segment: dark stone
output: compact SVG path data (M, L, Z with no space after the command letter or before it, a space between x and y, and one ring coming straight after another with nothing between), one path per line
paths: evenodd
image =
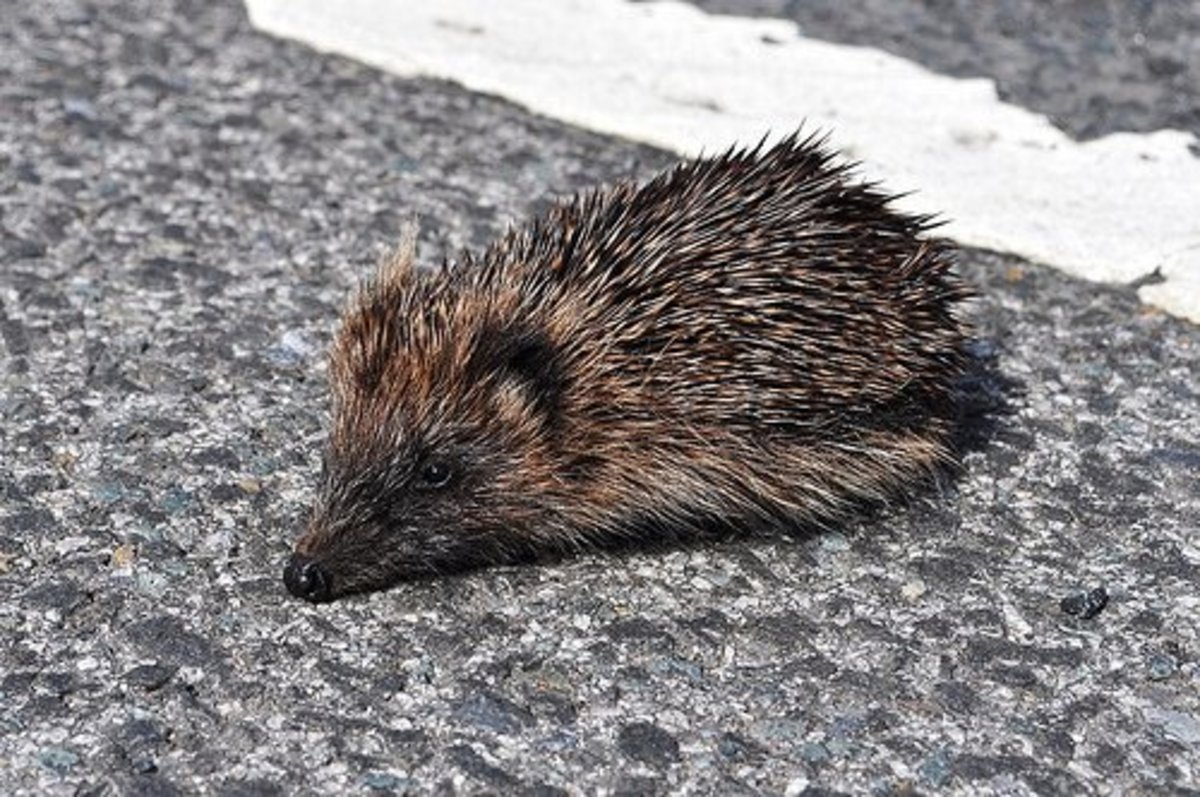
M522 790L523 797L567 797L570 793L565 789L544 783L537 783L529 786Z
M124 443L130 443L135 441L164 439L177 434L185 433L191 428L190 424L184 421L163 417L145 417L134 419L120 426L113 430L114 438Z
M1030 689L1040 686L1040 682L1036 673L1028 667L998 665L988 670L988 675L991 680L1011 686L1026 689Z
M971 561L947 556L933 555L914 561L913 565L924 580L932 584L944 583L955 585L969 582L979 571L979 566Z
M119 727L114 735L114 739L119 746L122 754L133 771L143 775L157 770L156 757L169 742L170 731L158 721L150 719L134 719Z
M246 493L236 485L227 483L217 483L210 486L208 493L208 499L216 503L230 503L245 499L248 497Z
M1111 776L1117 775L1125 770L1127 766L1127 753L1118 746L1105 742L1099 742L1090 760L1099 772Z
M403 673L394 672L392 673L385 673L379 676L374 679L371 688L372 692L376 693L385 699L402 692L407 688L408 682L407 676Z
M612 639L617 641L630 640L660 640L673 643L674 639L668 632L661 627L642 618L634 618L616 621L604 627L603 632Z
M142 650L160 660L176 667L185 665L200 666L210 666L223 661L224 655L210 640L188 629L182 620L170 615L160 615L131 623L125 630L126 635Z
M978 709L979 700L973 689L965 683L954 681L947 681L937 684L935 691L939 703L951 713L962 715L970 715Z
M763 747L755 742L733 732L725 732L719 738L717 744L718 752L724 757L736 762L755 762L763 760L766 756L768 751Z
M33 163L23 162L16 165L13 170L13 174L19 181L33 185L39 185L42 181L41 177Z
M1114 710L1112 699L1103 693L1097 692L1088 695L1066 706L1064 719L1072 725L1093 720L1102 714Z
M0 693L9 696L15 696L29 691L34 683L38 675L37 671L21 671L6 674L0 681Z
M578 709L569 697L557 693L546 691L539 691L532 694L528 698L539 716L558 725L570 725L576 722L578 715Z
M1070 615L1077 616L1084 620L1089 620L1097 616L1108 605L1109 596L1105 587L1101 586L1085 592L1077 593L1062 599L1059 606L1063 612Z
M143 261L135 277L142 286L151 290L176 290L181 282L190 283L194 282L198 287L201 295L210 295L232 281L233 276L213 266L191 259L176 259L164 257L150 257Z
M456 716L479 727L505 734L513 734L534 723L534 717L529 711L500 696L485 692L479 692L466 698L455 711Z
M13 259L21 259L40 258L46 254L47 248L45 244L39 241L24 239L16 239L8 241L6 247L7 255Z
M635 722L623 726L618 735L618 747L625 756L658 768L664 768L680 760L679 743L671 734L651 722Z
M1073 758L1076 750L1075 743L1070 733L1066 730L1059 728L1051 728L1037 735L1039 743L1039 753L1056 761L1063 764L1069 763Z
M139 773L120 780L120 787L116 792L123 796L138 797L182 797L185 793L179 786L159 772L154 771L147 773Z
M1179 441L1170 448L1155 448L1149 453L1153 457L1173 465L1178 465L1193 471L1200 471L1200 449L1183 441Z
M1128 624L1129 628L1139 631L1153 633L1160 631L1163 625L1163 619L1161 613L1152 609L1145 609L1140 611L1130 619Z
M80 687L80 682L74 673L68 672L47 671L39 674L37 684L46 692L60 699L77 691Z
M1004 628L1004 621L1002 615L998 612L989 608L982 608L969 611L964 613L962 619L969 625L981 630L1000 630Z
M953 774L967 781L987 780L1003 774L1018 775L1038 768L1038 763L1025 756L1007 755L990 756L965 753L955 758L953 764Z
M970 640L963 654L963 659L978 665L989 666L999 662L1023 662L1050 666L1076 668L1083 662L1083 652L1073 648L1046 648L1019 644L1006 639L995 637L983 637Z
M237 454L227 447L221 446L215 446L202 449L191 456L195 464L216 466L233 471L241 466L241 461Z
M1076 777L1065 770L1041 766L1035 770L1029 771L1024 776L1025 781L1029 784L1033 792L1040 795L1066 795L1081 794L1087 791Z
M678 621L681 626L687 628L706 641L716 644L722 643L728 636L732 628L732 624L724 614L714 609L710 609L703 614Z
M221 784L220 793L223 797L274 797L288 793L286 789L278 783L264 778L234 781L226 781Z
M465 745L455 745L446 750L447 757L451 762L464 772L479 780L497 787L512 788L518 785L519 781L513 776L498 767L491 765L477 752L472 747Z
M373 673L363 668L352 666L336 659L322 658L316 662L316 667L324 680L346 692L358 692L361 686L370 682L374 679Z
M29 335L25 327L18 322L5 318L0 313L0 336L3 340L11 356L16 357L29 354L31 348Z
M19 709L19 721L23 723L41 723L51 720L61 719L71 716L73 709L69 702L63 700L57 696L34 693Z
M948 638L953 634L953 626L944 618L936 616L924 618L916 622L915 626L920 632L921 636L928 637L932 639L941 640Z
M3 520L4 528L13 533L27 538L34 535L45 536L52 536L57 534L61 527L51 512L41 507L34 507L17 510Z
M169 682L177 670L177 667L154 664L149 664L138 666L126 672L123 677L126 683L149 692L156 691Z
M72 581L66 579L47 582L31 588L22 596L22 602L25 606L36 609L54 609L60 611L65 618L92 599L90 593L84 590Z
M818 652L799 659L799 670L814 678L819 679L831 678L838 672L839 668L835 663Z
M787 611L774 614L765 615L748 620L743 630L761 643L782 652L790 653L796 650L803 640L821 635L821 627L794 611ZM814 666L822 666L818 663L814 662Z
M661 782L652 778L636 776L625 776L618 781L613 791L614 797L654 797L664 792Z

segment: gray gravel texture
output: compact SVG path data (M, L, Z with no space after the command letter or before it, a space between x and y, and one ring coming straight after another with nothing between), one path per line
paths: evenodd
M872 46L906 57L947 75L993 77L1001 98L1042 113L1071 135L1085 139L1119 131L1149 131L1170 127L1200 134L1200 0L895 0L688 0L709 12L794 19L806 36L844 43Z
M424 259L482 242L558 194L666 165L665 154L567 128L440 81L398 79L253 33L234 2L56 2L0 5L0 688L0 794L480 793L961 794L1200 793L1200 495L1200 330L1139 305L1132 290L1095 287L1011 258L966 250L961 268L978 289L978 404L992 409L966 425L962 474L847 528L806 538L756 538L486 571L315 607L286 596L278 572L312 492L327 401L322 350L344 298L413 211L422 216ZM1064 612L1061 600L1103 586L1109 604L1090 619Z

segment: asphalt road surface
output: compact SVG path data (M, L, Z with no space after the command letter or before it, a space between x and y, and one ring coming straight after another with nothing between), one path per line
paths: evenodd
M237 2L62 2L0 5L0 754L0 792L7 794L577 793L852 794L1200 794L1200 330L1138 303L1134 288L1098 287L1010 257L965 249L960 269L977 290L974 397L963 426L963 469L915 498L823 535L745 539L483 571L315 607L287 596L278 575L312 494L327 406L323 349L345 297L414 212L422 219L421 258L430 262L486 240L559 195L670 164L666 153L571 128L441 81L397 78L252 31ZM809 35L885 46L941 70L995 75L1007 96L1048 113L1075 136L1172 125L1197 132L1198 3L1040 4L1031 0L980 13L963 3L906 2L842 13L840 4L752 3L797 18Z

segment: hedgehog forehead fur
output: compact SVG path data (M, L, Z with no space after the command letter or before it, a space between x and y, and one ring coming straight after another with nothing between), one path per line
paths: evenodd
M336 421L331 441L334 448L358 459L373 452L386 457L405 441L435 447L452 435L498 433L502 419L517 428L541 420L526 404L535 400L536 380L519 381L523 358L548 360L552 355L544 332L515 320L515 296L493 296L488 302L454 288L445 275L423 275L395 260L364 290L356 308L350 311L335 341L332 363ZM549 372L552 363L536 362L541 372Z
M348 307L330 354L335 413L328 446L331 465L298 556L322 573L322 597L387 585L410 575L509 560L545 549L570 549L632 535L684 536L707 523L790 524L828 521L857 499L878 499L910 484L949 458L950 387L960 368L965 331L956 310L967 291L953 274L947 246L927 235L931 220L894 211L884 193L854 180L820 142L793 136L777 143L681 164L642 185L627 183L575 197L453 267L425 273L413 267L412 234ZM445 490L420 486L444 477Z

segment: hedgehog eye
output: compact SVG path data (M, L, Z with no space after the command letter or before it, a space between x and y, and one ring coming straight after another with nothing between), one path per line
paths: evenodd
M435 489L443 487L450 482L454 470L447 463L440 461L433 461L425 464L420 471L421 486L430 489Z

